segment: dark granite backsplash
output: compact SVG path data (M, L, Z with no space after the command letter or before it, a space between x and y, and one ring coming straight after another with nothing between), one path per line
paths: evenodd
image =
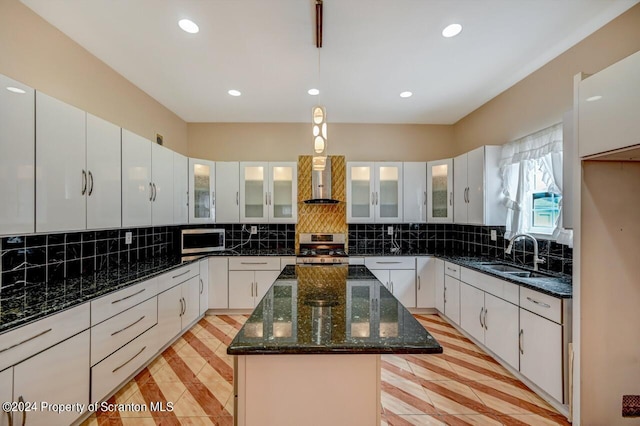
M521 239L515 242L511 255L504 254L509 241L504 239L505 227L498 227L444 224L349 224L348 254L353 255L386 255L453 254L463 256L481 256L495 258L529 266L533 266L533 242L529 239ZM539 240L539 256L545 260L544 264L539 265L539 269L572 275L572 264L573 248L547 240ZM392 252L393 238L400 248L400 252ZM496 242L490 239L490 230L496 230L497 238ZM394 236L387 235L388 226L393 226Z

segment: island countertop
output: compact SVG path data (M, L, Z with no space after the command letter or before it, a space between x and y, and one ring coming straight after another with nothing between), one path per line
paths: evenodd
M235 355L282 354L375 354L398 353L442 353L442 347L418 322L411 314L366 267L359 265L288 265L281 273L228 347L227 353Z

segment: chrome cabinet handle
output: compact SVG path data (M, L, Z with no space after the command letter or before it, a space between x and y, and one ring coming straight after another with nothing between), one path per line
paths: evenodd
M423 201L423 205L427 205L427 193L425 190L423 194L424 196Z
M212 205L215 206L216 200L215 195L215 191L212 191Z
M272 193L270 192L268 192L268 201L269 199L268 204L271 205L272 203Z
M527 301L528 299L529 301L545 308L549 308L552 307L548 304L541 302L540 302L536 300L531 298L532 297L527 297Z
M483 316L484 322L484 326L485 330L488 330L487 319L487 313L488 311L485 307L484 314L484 318Z
M376 261L377 264L399 264L403 262L397 261Z
M375 192L372 192L371 195L371 204L374 205L375 205Z
M246 265L258 265L267 264L267 262L246 262L242 261L239 263Z
M376 205L380 204L379 203L379 194L380 193L376 192Z
M519 348L520 354L524 354L523 343L523 335L524 331L525 330L521 329L519 335Z
M149 201L153 201L153 187L151 182L149 182L149 186L150 192Z
M157 196L157 187L155 183L153 183L153 200L155 203Z
M172 277L174 279L175 279L184 275L190 273L190 270L188 270L184 272Z
M82 173L82 188L81 195L85 195L87 188L87 174L85 170L83 168Z
M420 290L421 288L421 280L419 274L417 277L418 284L417 289Z
M94 186L94 182L93 175L91 171L89 171L88 174L90 183L88 195L91 196L93 191Z
M236 204L239 205L239 193L237 190L236 195Z
M141 350L128 360L124 363L112 370L112 373L114 373L125 366L132 361L138 356L145 350L147 346L145 345Z
M37 334L22 341L5 348L0 350L0 353L2 353L21 345L39 337L47 333L52 331L52 328L50 328Z
M392 293L393 295L394 291L393 290L394 286L392 281L390 281L391 294Z
M139 294L145 291L146 289L144 288L137 292L122 298L111 302L113 304L123 301Z
M449 205L452 206L453 204L453 192L450 192L449 201Z
M447 270L454 272L457 272L457 269L452 268L448 267L447 266Z
M254 284L252 281L251 286L251 297L254 297Z
M198 280L200 281L200 294L203 294L203 281L202 279Z
M483 325L482 317L484 309L484 307L482 307L479 314L479 321L481 325L481 328L484 328L484 323Z
M26 423L26 417L27 415L26 410L25 408L22 412L22 426L24 426ZM18 402L24 404L24 399L22 395L20 395L18 399Z
M265 205L268 205L268 192L266 192L264 193L265 197Z
M446 292L447 289L445 285L444 290L444 304L446 304L447 303Z
M143 320L146 316L145 314L144 316L143 316L131 324L123 328L112 333L111 332L111 336L117 335L118 334L126 330Z

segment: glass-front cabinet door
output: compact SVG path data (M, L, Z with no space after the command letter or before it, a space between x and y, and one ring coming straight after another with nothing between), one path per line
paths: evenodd
M267 199L269 214L269 221L272 223L296 223L297 219L297 165L294 161L284 163L269 163L269 190L267 195Z
M428 195L427 200L427 221L431 223L452 223L453 219L453 159L444 159L446 160L432 161L427 163L427 191Z
M347 223L368 223L373 221L374 217L374 204L375 200L373 163L365 162L349 162L347 165Z
M402 222L402 171L403 164L400 162L393 163L389 162L383 163L375 163L375 192L374 196L375 212L375 222L380 223L388 222L395 223Z
M267 195L268 177L267 173L268 163L258 162L240 162L240 220L244 223L253 223L268 222L267 200L268 201Z
M211 161L192 158L189 158L189 223L210 223L215 221L215 184L214 180L215 174L215 163Z

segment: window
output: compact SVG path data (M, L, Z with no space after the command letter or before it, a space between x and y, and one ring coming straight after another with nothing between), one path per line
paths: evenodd
M530 192L531 210L531 220L527 227L529 233L545 235L549 235L553 234L560 219L560 212L562 195L557 192L549 192L549 185L545 183L542 177L544 175L538 167L534 167L533 175L531 180L534 186Z

